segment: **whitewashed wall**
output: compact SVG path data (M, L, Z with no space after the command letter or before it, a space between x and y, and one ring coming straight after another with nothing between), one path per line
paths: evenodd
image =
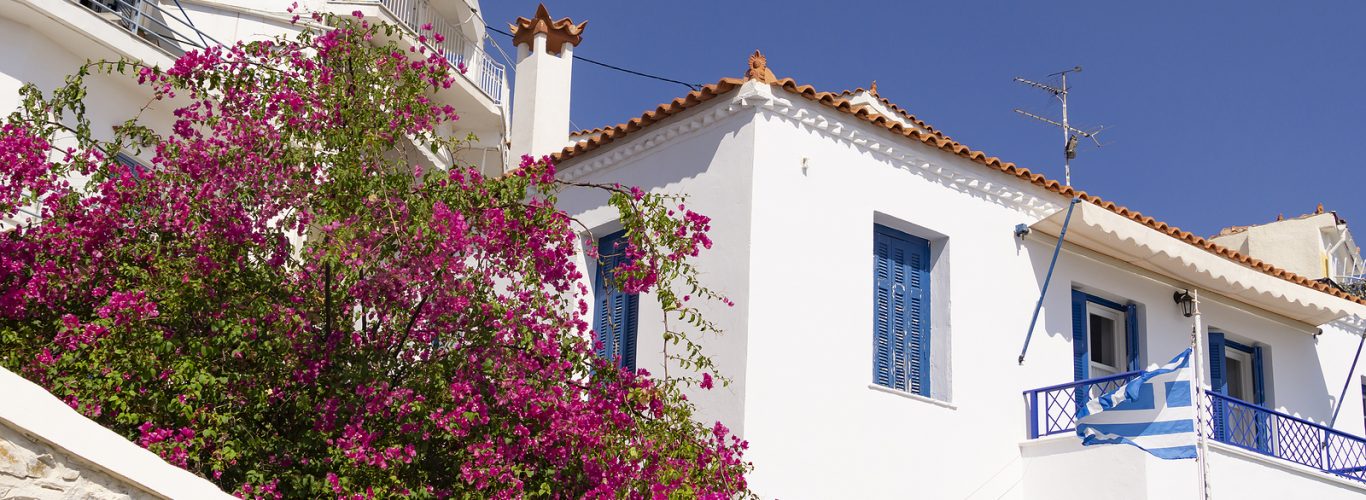
M30 499L119 498L175 498L198 499L231 498L207 480L163 461L159 457L83 416L40 387L5 369L0 369L0 498Z
M725 396L699 399L705 418L720 417L750 440L754 488L766 498L1024 498L1028 462L1019 445L1028 437L1022 391L1072 381L1071 288L1140 306L1143 364L1167 360L1188 345L1191 325L1171 299L1181 284L1084 249L1068 247L1061 257L1025 364L1015 363L1056 241L1038 233L1018 240L1011 230L1064 208L1067 199L965 160L901 138L795 96L750 87L698 107L562 166L567 176L591 169L585 178L690 194L690 206L713 216L717 247L699 262L709 283L733 296L736 308L708 311L729 328L726 338L709 346L726 373L738 380ZM932 241L932 399L872 387L872 232L877 222ZM1320 422L1329 420L1358 338L1339 326L1314 327L1257 310L1211 291L1202 291L1205 324L1238 339L1268 346L1268 402L1278 409ZM565 207L592 227L612 230L613 215L601 208L602 198L566 196ZM639 365L657 364L657 316L641 315ZM1337 427L1362 435L1360 386L1351 387ZM1172 466L1145 464L1144 490L1161 499ZM642 297L642 312L653 305Z
M671 134L671 139L637 149L628 147L628 153L572 162L573 168L590 168L594 171L576 179L582 181L644 186L658 193L689 194L688 208L713 217L713 250L703 252L698 262L705 285L736 300L734 309L715 302L703 306L704 315L717 322L724 335L694 336L720 366L722 374L734 380L730 386L690 392L690 398L700 405L699 419L707 422L720 420L737 433L742 431L747 364L747 307L740 299L749 295L748 262L750 258L750 180L754 149L754 124L740 116L725 117L689 131L690 125L712 119L708 109L675 116L670 124L655 126L650 133ZM621 229L615 209L605 205L605 194L581 188L568 190L561 197L561 206L581 222L598 238ZM663 373L662 313L653 293L640 298L637 366L658 375ZM580 260L590 291L597 264ZM671 324L676 330L684 325L674 316Z

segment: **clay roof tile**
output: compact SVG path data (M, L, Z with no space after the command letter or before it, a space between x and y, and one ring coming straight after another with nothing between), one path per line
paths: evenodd
M563 162L612 143L634 131L738 88L748 80L756 80L774 85L796 95L883 127L910 139L951 152L987 167L1042 187L1063 196L1074 197L1105 209L1200 248L1269 275L1366 306L1366 299L1349 294L1324 283L1308 279L1222 246L1214 242L1113 202L1092 195L999 159L972 149L945 136L910 116L888 101L883 104L900 113L930 133L922 133L918 130L891 126L879 115L867 111L867 106L852 104L847 97L863 90L843 92L839 94L819 91L808 85L801 85L790 78L776 79L762 56L757 50L750 58L750 66L745 79L724 78L649 112L624 124L585 132L589 137L555 154L556 162Z

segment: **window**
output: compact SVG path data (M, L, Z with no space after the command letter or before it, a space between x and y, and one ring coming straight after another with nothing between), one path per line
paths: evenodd
M620 231L600 238L598 248L598 264L594 282L595 317L594 322L595 340L598 344L597 354L612 361L619 367L631 371L636 370L636 355L638 311L638 294L627 294L618 289L611 278L613 269L627 262L624 252L627 242L625 231Z
M1216 392L1243 403L1237 403L1212 397L1214 436L1217 440L1251 449L1266 450L1270 443L1269 415L1252 406L1265 404L1265 388L1262 346L1246 344L1229 339L1221 332L1211 331L1209 335L1211 388Z
M1103 377L1139 369L1139 352L1137 317L1137 304L1124 305L1073 289L1073 314L1074 374L1075 380Z
M142 162L135 158L122 152L120 152L115 155L115 161L120 165L128 169L136 179L144 176L148 169Z
M1209 335L1210 339L1210 362L1211 386L1216 392L1241 401L1258 405L1264 404L1265 395L1263 375L1263 346L1245 344L1227 338L1224 333L1211 331Z
M930 251L929 241L877 224L874 233L874 316L873 379L877 385L930 397L929 355Z

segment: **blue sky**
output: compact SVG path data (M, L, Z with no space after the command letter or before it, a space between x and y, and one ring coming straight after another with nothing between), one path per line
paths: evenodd
M1031 2L811 1L762 1L547 0L551 15L589 21L578 55L679 80L704 84L743 73L748 53L762 49L775 73L830 92L865 86L877 79L880 93L965 144L1061 180L1061 133L1011 112L1017 107L1055 118L1060 111L1053 97L1010 81L1016 76L1040 80L1057 71L1080 64L1085 71L1071 78L1070 114L1075 126L1106 126L1102 148L1084 144L1072 166L1074 185L1204 236L1224 226L1258 223L1311 212L1318 203L1366 229L1366 184L1361 162L1366 124L1366 2L1129 2L1065 1ZM688 92L683 86L644 79L579 62L574 67L572 122L582 129L618 123ZM482 15L500 29L518 16L532 16L538 2L531 0L484 0ZM506 37L490 32L509 54L516 55Z

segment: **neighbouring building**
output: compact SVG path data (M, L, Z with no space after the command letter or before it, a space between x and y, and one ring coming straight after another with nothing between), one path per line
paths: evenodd
M296 33L303 27L294 23L288 0L0 0L0 65L0 108L7 114L19 106L18 88L30 82L46 92L58 87L86 61L134 60L165 69L187 51ZM212 483L164 462L154 454L97 425L35 385L6 370L0 368L0 498L226 498ZM452 87L437 92L436 104L449 104L460 111L459 133L478 137L460 151L432 153L425 147L412 148L423 167L446 167L453 163L478 166L486 175L502 175L508 162L509 90L504 66L484 52L485 28L477 0L298 0L299 12L327 12L346 15L357 11L369 18L398 25L404 30L396 40L402 47L418 43L418 34L427 29L444 35L439 45L428 35L430 49L442 48L452 71L462 75ZM170 104L151 102L151 91L125 76L94 74L86 79L88 114L96 138L112 138L113 128L149 105L140 115L144 124L167 131L172 121ZM124 151L117 160L131 167L146 163L152 152ZM13 217L0 219L0 231L36 215L23 209Z
M732 385L692 394L705 420L718 419L749 441L753 489L764 498L1198 499L1196 461L1163 461L1127 445L1083 447L1073 430L1077 403L1118 386L1144 367L1165 362L1190 344L1193 326L1177 299L1184 291L1197 290L1208 357L1208 401L1200 421L1210 438L1209 485L1213 498L1358 498L1366 493L1366 446L1359 378L1343 393L1365 325L1366 302L1327 279L1359 271L1357 250L1340 218L1330 213L1305 217L1301 227L1276 222L1208 240L961 144L870 88L831 93L776 76L757 51L741 77L721 79L621 124L565 134L563 124L539 124L531 154L553 154L563 180L633 185L657 192L686 194L688 208L711 215L715 247L697 260L705 281L737 303L705 310L727 333L702 340ZM612 358L623 366L659 373L662 362L661 315L652 296L628 296L602 285L602 272L617 261L584 261L594 282L593 323ZM589 244L607 248L623 235L604 194L573 189L560 197L561 206L588 227ZM1070 204L1073 213L1026 357L1019 357ZM546 39L565 39L568 19L540 26ZM564 85L570 77L567 63L561 76L528 85ZM515 91L554 94L521 86Z
M1228 227L1209 239L1213 242L1246 255L1270 262L1286 270L1311 279L1321 280L1339 287L1359 286L1366 271L1359 249L1347 227L1347 223L1335 212L1325 212L1321 203L1314 212L1290 219L1280 218L1276 221L1258 225Z

